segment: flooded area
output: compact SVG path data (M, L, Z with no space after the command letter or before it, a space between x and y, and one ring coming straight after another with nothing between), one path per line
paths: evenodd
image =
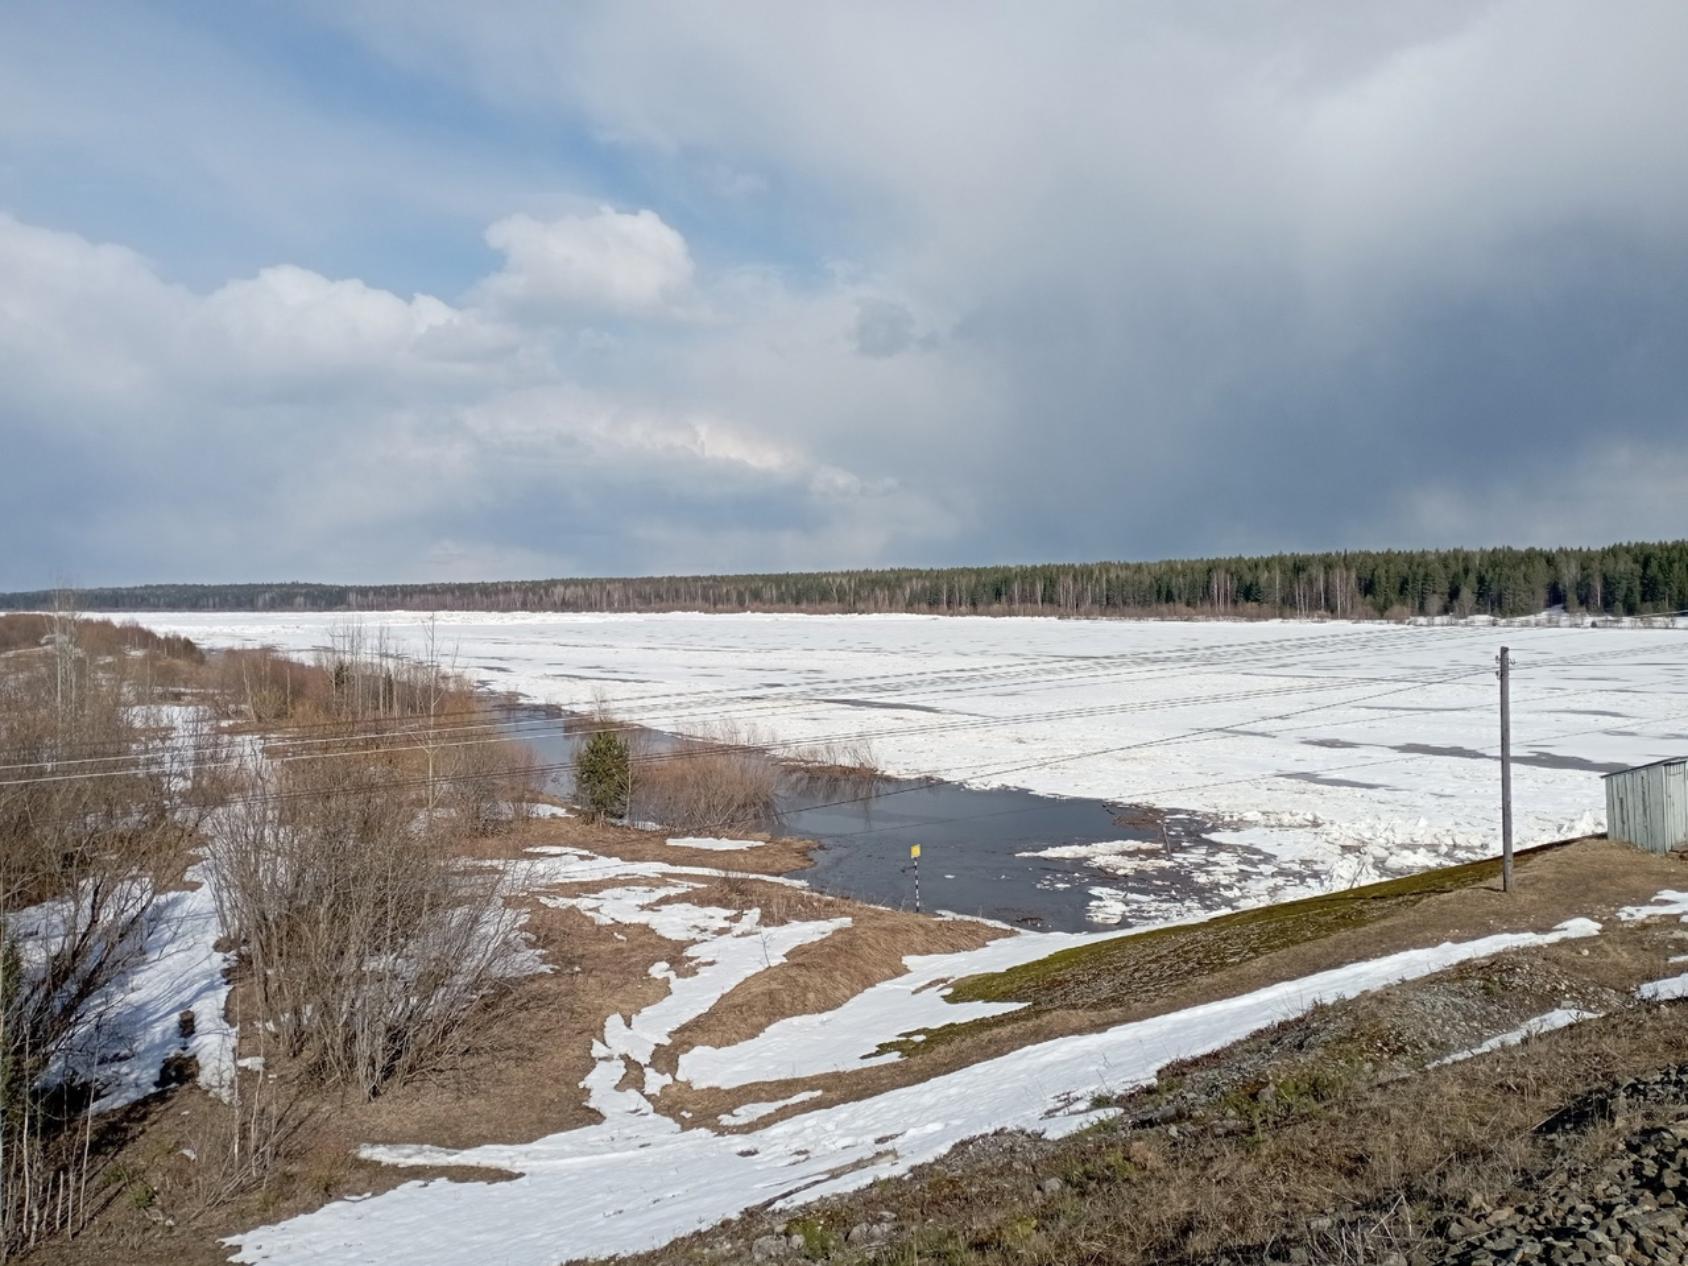
M1230 908L1224 876L1271 863L1259 850L1218 843L1202 834L1207 826L1194 817L1076 797L1052 797L1012 788L979 788L943 781L820 775L788 766L781 774L773 813L758 829L816 842L812 867L801 877L819 890L895 908L914 908L916 875L910 848L920 845L919 890L922 909L977 916L1038 930L1079 931L1127 927L1184 913ZM547 772L547 790L566 799L574 789L569 765L586 736L562 709L517 704L504 710L510 736L527 745ZM640 730L640 745L645 752L677 752L686 741L660 731Z
M658 732L736 734L779 753L866 753L868 764L937 783L887 784L869 801L846 789L789 780L780 784L774 830L817 838L813 883L901 905L914 900L906 848L923 845L922 904L1051 928L1135 926L1312 895L1489 856L1499 851L1495 652L1509 643L1517 671L1512 707L1515 844L1522 846L1596 833L1604 826L1603 772L1681 754L1688 628L1514 626L1272 621L1133 621L894 615L456 613L364 613L394 654L425 656L434 636L460 670L491 692L580 714L599 707ZM349 617L337 612L207 612L148 617L153 631L189 636L208 648L266 645L311 658ZM566 764L568 744L549 742L551 762ZM1172 848L1158 845L1162 819Z

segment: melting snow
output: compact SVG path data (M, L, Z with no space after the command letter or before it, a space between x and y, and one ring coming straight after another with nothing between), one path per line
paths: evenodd
M735 1127L749 1124L784 1108L820 1097L824 1092L817 1090L806 1090L777 1101L748 1103L718 1117L719 1124Z
M670 846L682 848L711 851L736 851L755 848L764 846L768 842L759 840L716 838L712 837L672 837L665 842Z
M85 1003L83 1018L51 1076L93 1080L100 1090L92 1109L102 1112L127 1105L157 1090L160 1069L171 1056L191 1056L198 1061L200 1083L215 1094L226 1095L233 1086L235 1030L223 1017L228 988L223 972L233 958L213 948L221 932L215 903L202 866L187 871L192 890L151 893L139 884L130 895L109 900L110 908L138 909L151 898L125 952L126 965ZM66 932L67 903L49 902L8 915L7 927L18 940L25 970L43 961ZM192 1012L192 1034L182 1035L182 1012Z
M1645 905L1626 907L1619 910L1616 915L1621 921L1632 922L1658 917L1681 916L1683 922L1688 923L1688 892L1666 889L1659 892Z
M1158 842L1130 840L1121 840L1088 844L1053 846L1039 850L1019 853L1018 856L1057 859L1088 860L1108 869L1105 863L1122 856L1131 856L1146 853L1160 854L1165 851Z
M811 1111L746 1134L723 1135L701 1128L683 1130L633 1091L613 1091L623 1072L606 1043L588 1086L605 1122L519 1145L492 1145L461 1150L424 1147L366 1149L365 1154L397 1164L490 1166L520 1175L505 1183L412 1182L379 1196L333 1203L319 1211L231 1238L239 1262L300 1263L381 1259L421 1266L445 1266L471 1260L497 1260L507 1266L552 1266L557 1260L640 1252L765 1202L781 1208L856 1188L940 1156L965 1139L1000 1128L1021 1128L1053 1136L1069 1133L1104 1115L1088 1107L1092 1095L1148 1084L1164 1064L1215 1050L1311 1008L1501 951L1597 934L1600 925L1576 918L1545 934L1512 933L1395 954L1098 1033L1059 1039L861 1101Z
M1688 973L1646 983L1637 988L1636 993L1639 998L1646 1001L1663 1001L1680 999L1688 996Z
M1530 1038L1566 1027L1590 1019L1598 1018L1600 1013L1570 1008L1559 1008L1529 1019L1517 1028L1488 1039L1474 1047L1454 1053L1432 1062L1431 1067L1448 1065L1519 1044Z
M897 1054L874 1054L880 1045L915 1030L971 1020L1016 1010L1025 1004L1014 1002L948 1002L943 984L968 976L1007 969L1073 946L1091 943L1114 934L1048 933L1019 932L966 952L905 957L905 973L864 990L833 1011L780 1019L757 1036L727 1047L696 1046L680 1057L679 1077L697 1086L731 1088L761 1082L806 1077L859 1068L900 1058Z

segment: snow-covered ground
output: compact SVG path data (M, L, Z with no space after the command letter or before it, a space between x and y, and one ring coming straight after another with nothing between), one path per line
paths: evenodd
M237 1031L225 1013L233 955L216 947L223 934L209 866L201 859L188 867L180 887L160 891L147 879L136 877L101 896L98 942L110 936L110 975L86 1000L48 1078L87 1083L96 1089L91 1110L102 1112L126 1106L158 1090L161 1070L168 1060L192 1061L202 1088L226 1098L235 1082ZM130 709L136 725L159 732L141 753L178 791L190 781L203 737L212 726L203 709L193 705L143 704ZM39 971L70 942L89 934L90 888L80 900L58 899L4 914L5 929L15 940L25 971ZM218 828L215 814L201 825L209 832Z
M624 1058L643 1063L646 1042L660 1040L714 988L724 990L742 978L736 965L715 981L703 967L682 1004L673 1001L688 978L668 976L676 994L637 1015L624 1031L613 1016L585 1087L603 1122L522 1144L453 1149L385 1146L365 1149L365 1155L398 1165L484 1167L518 1175L502 1183L416 1182L366 1199L338 1201L316 1212L232 1238L237 1260L250 1263L400 1261L419 1266L494 1259L509 1266L549 1266L558 1261L639 1251L765 1203L786 1207L860 1187L940 1156L965 1139L1001 1128L1020 1128L1052 1136L1069 1133L1109 1112L1091 1108L1092 1096L1148 1084L1165 1063L1210 1052L1316 1006L1506 950L1598 934L1599 924L1576 918L1548 932L1504 934L1398 953L1097 1033L1044 1042L974 1066L854 1102L819 1108L749 1132L722 1134L701 1126L687 1129L659 1114L639 1091L614 1089L625 1078ZM690 951L706 962L726 964L737 958L721 946L747 939L735 928L710 936L714 921L693 926L704 937ZM734 1124L797 1101L796 1097L745 1106ZM790 936L812 939L824 924L792 924ZM1023 935L1010 940L1049 943L1051 936ZM834 1011L834 1032L849 1027Z
M887 771L1183 810L1222 825L1214 837L1240 851L1165 858L1102 849L1095 857L1094 911L1105 920L1169 917L1175 910L1143 907L1130 876L1146 867L1186 868L1225 904L1243 905L1491 853L1499 847L1495 654L1502 642L1514 649L1513 708L1517 837L1521 845L1600 829L1603 823L1602 770L1688 751L1688 629L1676 628L1094 621L886 616L445 614L438 616L440 640L466 672L540 702L582 707L601 695L625 715L664 730L702 733L724 720L746 723L788 745L866 738ZM324 644L344 613L147 615L145 624L214 646L269 644L300 653ZM400 646L421 649L427 625L416 613L365 614Z
M707 851L738 851L761 847L767 842L759 840L712 837L673 837L666 840L667 846Z
M226 1095L234 1083L236 1031L224 1014L228 988L224 973L233 957L215 948L222 930L204 866L188 870L186 889L154 893L142 879L105 901L115 923L138 914L130 934L114 957L120 969L85 1002L80 1021L48 1075L50 1079L87 1082L98 1088L92 1109L101 1112L126 1106L157 1090L160 1070L170 1057L190 1057L197 1062L199 1083L214 1094ZM35 971L72 936L86 930L86 912L65 901L52 901L13 912L5 919L26 971ZM184 1033L184 1012L192 1012L191 1030Z
M1095 934L1021 933L996 940L978 949L954 953L905 957L905 973L865 990L831 1012L795 1016L776 1022L757 1036L724 1048L694 1047L680 1058L679 1078L704 1087L734 1087L849 1070L900 1058L895 1054L875 1055L880 1044L916 1030L969 1021L1019 1009L1021 1002L948 1002L940 985L963 977L1005 970L1100 938Z

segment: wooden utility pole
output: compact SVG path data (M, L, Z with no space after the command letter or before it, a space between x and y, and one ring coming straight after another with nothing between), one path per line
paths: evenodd
M1513 892L1513 832L1511 778L1511 743L1509 689L1510 667L1509 648L1503 646L1499 651L1498 672L1500 687L1500 738L1502 825L1502 864L1503 890L1508 893Z

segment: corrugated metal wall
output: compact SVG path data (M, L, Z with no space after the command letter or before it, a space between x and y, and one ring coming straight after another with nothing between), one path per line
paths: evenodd
M1630 842L1649 851L1662 853L1680 845L1688 845L1688 760L1639 767L1610 775L1605 780L1608 832L1609 838Z

